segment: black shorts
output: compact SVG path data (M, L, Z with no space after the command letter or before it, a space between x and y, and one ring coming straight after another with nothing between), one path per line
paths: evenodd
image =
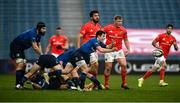
M47 54L49 55L41 55L37 61L36 63L40 66L42 67L40 68L51 68L59 64L55 56L51 55Z
M12 60L13 59L20 58L25 59L25 55L24 50L18 49L12 41L10 44L10 54L9 54Z
M85 60L86 64L89 64L90 59L90 55L88 54L83 53L79 50L78 50L74 53L73 54L70 60L70 62L74 67L78 66L76 64L76 62L83 60Z

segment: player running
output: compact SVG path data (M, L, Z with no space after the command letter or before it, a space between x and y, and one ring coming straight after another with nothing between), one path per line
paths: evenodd
M153 69L148 70L144 75L144 76L139 79L138 80L138 87L142 87L144 80L145 80L149 77L150 77L153 72L160 68L160 80L159 85L162 86L166 86L169 84L165 82L164 81L165 69L167 65L166 62L166 60L168 56L170 49L171 46L174 45L174 48L177 52L178 50L178 48L176 40L174 36L172 35L171 34L173 29L173 25L172 24L168 24L166 27L166 33L159 34L153 41L152 44L154 47L163 51L163 55L160 57L155 57L156 60L152 68Z
M119 64L121 68L121 72L122 82L121 87L125 89L129 89L128 85L127 87L126 79L126 75L127 71L126 72L127 65L125 56L126 57L130 51L130 49L127 33L126 29L122 26L123 18L120 16L115 16L114 19L114 24L111 24L104 27L104 31L107 33L106 40L107 38L106 43L108 45L112 43L115 43L114 46L115 47L119 50L114 52L109 53L105 53L105 63L104 80L105 81L104 84L106 89L109 89L109 79L112 67L112 64L114 60L118 60L117 61ZM127 49L124 54L122 48L122 42L123 40Z
M41 36L44 36L46 31L46 28L45 23L41 22L39 22L36 27L30 29L22 33L13 40L10 44L10 56L14 61L15 59L16 65L16 87L20 82L20 81L24 75L25 71L26 62L25 55L24 51L30 48L31 46L37 54L41 55L42 54L41 43L40 45Z

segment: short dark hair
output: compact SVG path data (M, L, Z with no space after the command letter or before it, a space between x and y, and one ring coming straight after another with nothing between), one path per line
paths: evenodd
M55 29L57 30L61 30L62 28L60 26Z
M122 17L123 16L116 15L115 17L114 15L114 20L120 19L121 21Z
M104 31L100 30L96 32L96 39L99 35L100 36L104 34L106 34Z
M42 27L46 27L45 23L43 22L38 22L36 26L36 29L40 30Z
M172 24L168 24L167 26L166 24L166 28L172 27L173 30L173 25Z
M97 13L99 14L99 11L97 10L92 10L91 12L90 10L89 16L92 17L93 17L94 14Z

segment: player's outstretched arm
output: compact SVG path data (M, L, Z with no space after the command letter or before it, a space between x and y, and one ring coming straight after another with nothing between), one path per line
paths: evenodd
M112 49L102 48L101 46L97 46L96 48L99 52L106 53L112 52L117 50L117 48L113 47Z
M116 43L115 41L112 41L111 44L110 44L105 47L109 49L113 48Z

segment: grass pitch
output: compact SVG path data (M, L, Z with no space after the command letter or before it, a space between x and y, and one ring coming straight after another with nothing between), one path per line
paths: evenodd
M96 90L89 92L84 92L65 90L34 90L30 89L26 90L16 90L14 89L15 77L14 75L0 75L0 102L52 102L179 102L180 100L180 76L178 75L166 75L166 81L170 84L166 87L160 87L158 86L159 80L159 75L153 75L145 81L143 87L138 89L137 84L137 80L141 75L128 75L127 78L128 86L132 89L128 90L125 90L120 88L121 82L121 77L118 75L112 75L110 79L110 89L108 90L104 90L100 91ZM103 76L99 75L101 76L98 77L101 82L103 81Z

